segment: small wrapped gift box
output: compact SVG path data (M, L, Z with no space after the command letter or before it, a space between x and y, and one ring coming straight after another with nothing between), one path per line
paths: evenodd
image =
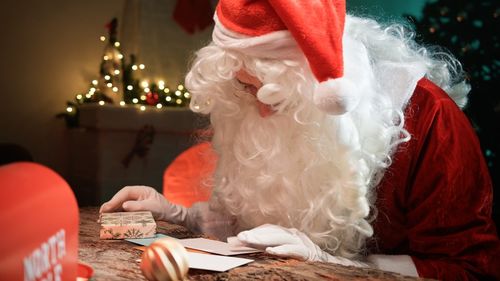
M138 238L147 238L154 237L156 233L156 224L151 212L147 211L142 211L140 212L126 212L102 213L100 217L101 228L100 231L100 239L115 239Z

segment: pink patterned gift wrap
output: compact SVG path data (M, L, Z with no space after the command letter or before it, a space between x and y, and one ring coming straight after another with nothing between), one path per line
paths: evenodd
M151 212L147 211L143 211L139 212L126 212L104 213L100 214L100 221L101 225L100 234L100 239L115 239L138 238L148 238L153 237L156 233L156 224Z

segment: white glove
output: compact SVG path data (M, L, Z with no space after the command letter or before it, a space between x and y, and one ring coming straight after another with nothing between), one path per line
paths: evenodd
M265 224L250 230L241 232L237 236L239 241L249 246L265 250L269 254L286 257L291 257L302 260L311 261L319 261L339 264L347 266L364 267L370 267L365 263L337 256L333 256L324 251L307 237L307 235L294 228L285 228L277 225Z
M164 196L157 192L154 188L146 186L126 186L119 191L107 202L102 205L99 212L128 211L151 211L155 219L167 221L177 224L181 224L185 221L188 214L187 209L185 207L173 204L166 200Z
M410 256L406 255L369 255L367 258L367 263L348 259L343 257L333 256L322 250L307 237L307 235L293 228L289 229L276 225L266 224L253 229L239 233L237 237L240 242L249 246L265 250L269 254L286 257L291 257L303 260L312 261L319 261L340 264L345 266L366 267L371 267L379 269L398 273L409 276L419 276L415 266Z
M203 233L225 241L226 237L234 235L234 231L236 222L234 218L223 213L212 210L207 202L202 202L194 204L191 208L173 204L166 199L163 195L157 192L154 188L146 186L126 186L119 191L107 202L102 205L100 209L100 213L104 212L123 211L151 211L155 219L183 225L195 233Z

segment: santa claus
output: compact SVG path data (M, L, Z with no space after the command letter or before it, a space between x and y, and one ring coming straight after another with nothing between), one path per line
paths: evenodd
M469 85L464 82L461 66L451 55L434 48L424 48L413 41L413 33L400 24L383 26L373 20L345 15L345 1L221 0L217 6L212 43L198 51L185 82L192 95L191 110L210 116L213 148L218 157L210 201L187 208L172 204L152 188L140 186L125 187L101 207L101 211L124 210L151 210L157 218L183 224L194 230L224 238L235 235L242 242L276 255L359 266L369 266L410 275L450 280L473 280L485 278L500 278L500 272L493 262L500 255L500 244L491 216L492 186L479 144L467 119L459 109L466 104Z

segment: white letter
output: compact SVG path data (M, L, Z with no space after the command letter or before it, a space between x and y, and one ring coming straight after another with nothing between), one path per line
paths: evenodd
M53 266L55 265L57 261L56 252L56 239L55 235L53 235L48 239L48 243L50 247L51 265Z
M50 269L49 256L49 246L47 243L43 243L40 248L41 248L41 258L40 260L41 264L41 268L42 272L45 272Z
M62 267L60 263L56 264L58 265L55 265L53 270L54 272L54 281L61 281Z
M58 255L58 259L62 259L62 257L66 254L65 247L65 230L63 229L57 233L57 241Z
M38 248L36 249L35 249L32 255L32 261L34 265L35 276L37 280L38 279L41 278L43 271L41 265L41 253L39 248Z
M32 281L35 279L35 275L33 267L33 261L31 256L30 256L23 258L24 270L24 281Z

